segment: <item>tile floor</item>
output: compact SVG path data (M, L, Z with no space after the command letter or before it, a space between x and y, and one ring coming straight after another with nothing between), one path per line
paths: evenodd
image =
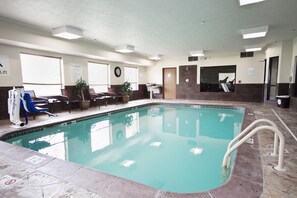
M255 119L266 118L275 122L285 137L286 143L285 164L286 172L281 172L275 171L272 167L277 164L277 157L273 157L268 154L272 152L273 138L273 134L266 131L261 132L254 136L255 141L254 145L243 144L238 150L238 155L231 177L224 186L206 192L193 194L181 194L162 191L148 187L144 185L133 182L84 167L80 165L67 162L26 149L19 147L0 141L0 197L109 197L209 197L273 197L297 197L297 142L286 128L275 115L272 109L275 111L293 133L297 137L297 122L296 118L297 112L293 112L287 109L278 108L274 106L256 103L225 102L213 101L200 101L170 100L165 102L220 105L240 106L246 108L248 113L244 126L245 127ZM67 120L77 119L84 116L94 115L103 112L150 103L150 100L140 100L136 101L131 101L127 104L102 106L100 110L96 107L91 108L87 111L74 110L71 114L67 112L58 113L59 116L50 118L46 115L37 116L36 120L29 120L29 125L25 128L38 127ZM9 120L0 120L0 136L18 129L9 127L10 123ZM33 156L36 161L27 161ZM164 100L156 100L153 102L164 102Z

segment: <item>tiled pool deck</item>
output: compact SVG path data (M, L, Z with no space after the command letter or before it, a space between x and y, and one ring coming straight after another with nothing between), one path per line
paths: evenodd
M277 165L277 157L273 157L268 154L272 152L273 134L268 132L261 132L253 137L255 141L253 145L245 143L239 148L232 175L225 185L215 189L201 193L182 194L166 192L110 175L88 168L45 155L0 141L0 197L109 197L182 197L268 197L297 197L297 142L275 115L271 109L272 107L280 117L294 134L297 135L297 125L296 112L292 112L288 110L256 103L248 103L226 102L212 101L156 100L153 102L166 102L213 105L226 105L246 108L246 115L244 123L244 128L255 119L266 118L275 122L285 137L286 143L285 147L286 151L284 163L287 170L286 172L277 172L271 167ZM136 100L124 105L109 105L100 109L94 107L82 112L78 110L71 113L66 112L58 113L59 116L50 118L46 115L37 116L36 120L29 120L30 126L26 126L27 129L72 119L78 119L82 117L118 109L151 103L151 100ZM9 127L10 123L8 120L0 120L0 136L17 129ZM40 156L42 160L40 163L28 162L28 158L32 156Z

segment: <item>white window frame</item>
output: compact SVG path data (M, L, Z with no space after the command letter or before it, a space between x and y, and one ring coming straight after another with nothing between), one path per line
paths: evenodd
M125 75L124 79L130 83L131 83L133 91L135 91L139 90L139 69L136 67L132 67L126 66L124 68L125 72L124 73ZM128 79L127 80L126 72L127 74L126 68L132 69L136 69L136 81L135 81ZM133 85L135 85L135 89L134 87Z
M111 83L110 82L110 65L106 63L101 63L93 62L89 61L88 64L88 72L89 86L90 88L94 88L95 92L107 92L110 87ZM98 67L102 66L103 65L107 67L107 74L106 72L107 78L107 82L103 83L93 83L90 78L90 68L89 70L90 64L97 65L98 65ZM100 91L95 87L99 87L100 86L106 86L106 89L108 90ZM100 77L100 75L103 75L99 73L98 72L98 77Z
M42 95L46 96L55 95L59 95L61 94L61 90L64 86L64 81L63 62L61 57L59 57L49 56L37 54L33 54L21 52L20 55L21 65L22 69L22 74L23 80L22 80L25 90L29 90L33 89L34 90L36 95ZM54 59L58 60L59 62L58 71L59 69L59 78L57 82L52 83L39 81L40 82L34 82L34 80L30 81L31 80L24 81L24 70L27 69L24 65L26 63L22 62L22 56L30 56L34 57L34 56L43 58ZM42 89L43 90L51 90L46 88L52 86L56 86L59 88L55 91L50 91L47 93L46 91L40 91L41 89L33 88L31 88L35 86L37 87L42 86ZM45 70L44 74L43 72L36 75L39 75L40 75L45 78L48 74ZM35 76L37 71L33 71L34 73ZM25 77L26 78L28 78L28 76Z

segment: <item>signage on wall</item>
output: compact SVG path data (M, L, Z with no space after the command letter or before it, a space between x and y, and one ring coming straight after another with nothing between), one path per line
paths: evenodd
M6 76L10 75L10 71L9 58L6 56L0 55L0 76Z
M71 82L72 83L76 83L81 77L82 79L83 71L82 66L80 65L71 63L70 66Z
M253 75L255 70L255 69L251 67L249 68L248 69L248 75Z

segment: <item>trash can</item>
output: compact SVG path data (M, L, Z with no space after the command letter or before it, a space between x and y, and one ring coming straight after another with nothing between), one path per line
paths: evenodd
M289 95L278 95L280 96L276 96L277 106L283 108L289 108L290 99Z

